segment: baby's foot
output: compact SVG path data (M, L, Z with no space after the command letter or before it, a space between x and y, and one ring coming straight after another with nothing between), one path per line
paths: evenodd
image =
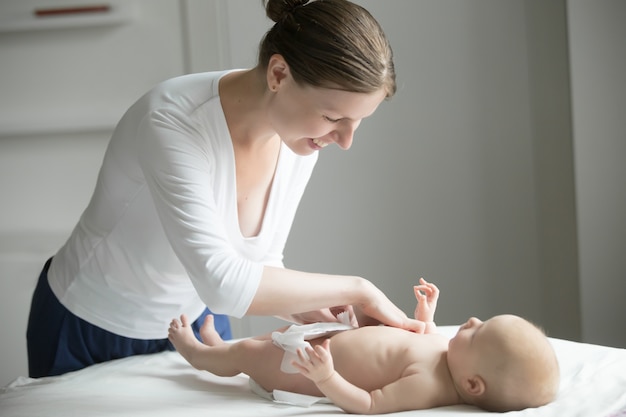
M180 354L189 362L191 362L193 354L197 347L202 345L196 338L189 322L188 318L184 313L180 317L180 321L177 319L173 319L168 330L168 338Z
M220 345L225 343L219 334L216 330L214 324L214 316L210 314L206 316L205 320L200 329L200 335L203 343L209 346L215 346Z

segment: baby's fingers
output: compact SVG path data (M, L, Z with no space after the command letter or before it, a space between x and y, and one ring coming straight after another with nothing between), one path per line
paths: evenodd
M414 286L414 292L417 300L425 300L428 295L429 297L432 293L432 289L428 286L418 285L419 286Z
M319 359L323 361L328 359L331 355L329 348L330 344L330 339L325 339L323 343L319 345L316 345L314 349L314 353L317 359Z
M308 355L303 349L299 348L296 351L298 358L299 362L304 363L308 362L310 358L309 357Z
M438 287L434 284L426 281L426 280L422 278L421 277L419 281L422 286L428 287L431 291L435 292L439 292L439 291Z
M417 296L417 292L418 290L424 293L429 297L427 298L438 298L440 292L438 288L435 284L429 283L422 279L420 279L421 284L413 287L416 293L416 298Z

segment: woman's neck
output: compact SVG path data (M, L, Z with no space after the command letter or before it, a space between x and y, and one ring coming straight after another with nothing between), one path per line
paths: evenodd
M219 89L221 103L233 143L237 147L253 149L259 146L263 146L275 139L276 133L269 122L267 116L267 105L270 97L262 70L255 68L248 70L235 72L228 74L221 79Z

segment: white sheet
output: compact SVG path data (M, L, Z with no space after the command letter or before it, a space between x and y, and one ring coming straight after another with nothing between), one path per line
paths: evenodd
M339 408L328 404L316 404L308 408L273 403L251 392L245 375L228 378L222 378L193 369L176 351L158 354L133 357L97 365L61 376L36 379L21 377L0 390L0 417L69 416L169 416L203 417L254 416L333 416L345 415ZM556 401L544 407L509 413L513 417L626 417L626 350L573 342L551 338L559 359L562 375L561 389ZM435 409L397 413L390 416L480 417L493 415L466 405ZM448 335L454 334L457 326L442 326L439 330Z

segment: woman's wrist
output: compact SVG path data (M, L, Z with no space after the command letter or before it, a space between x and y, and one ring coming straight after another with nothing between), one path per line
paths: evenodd
M371 304L373 300L377 297L378 288L372 283L368 280L359 276L355 277L355 285L357 297L356 304L363 306Z

